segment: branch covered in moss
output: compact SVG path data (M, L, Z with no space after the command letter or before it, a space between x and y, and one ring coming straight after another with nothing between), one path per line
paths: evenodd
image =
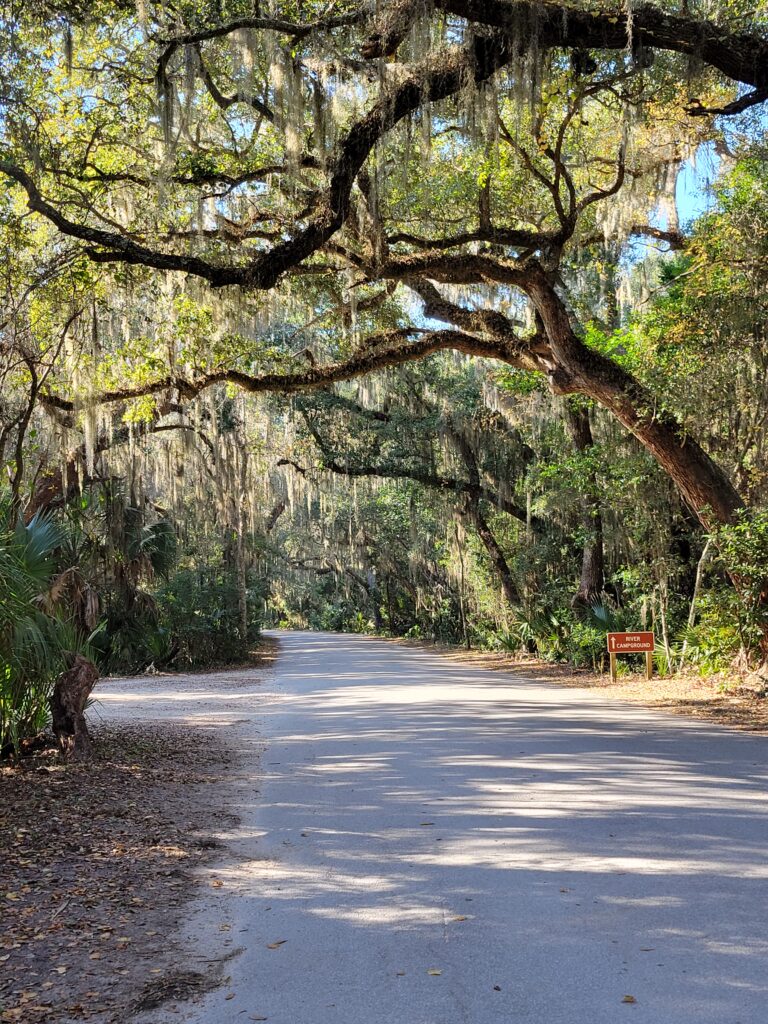
M295 371L252 374L236 370L220 370L192 377L171 374L140 385L121 387L86 396L78 400L50 392L40 395L40 401L46 406L65 411L73 411L84 406L128 402L145 396L175 391L189 401L208 388L218 384L231 384L248 393L270 393L291 394L319 388L405 363L417 361L439 351L452 350L471 355L503 360L513 365L520 364L520 356L515 348L453 330L425 332L409 329L376 336L366 341L366 346L346 360Z
M538 50L565 49L614 51L627 49L631 40L625 5L617 3L613 10L584 10L567 3L518 0L434 0L434 8L479 25L505 33L515 40L519 51L524 51L528 43L535 43ZM736 82L761 90L768 88L768 41L755 33L731 32L711 21L691 16L668 14L655 4L632 5L631 41L634 48L659 49L694 57ZM393 55L423 8L417 0L395 0L384 7L364 48L364 54L369 58Z

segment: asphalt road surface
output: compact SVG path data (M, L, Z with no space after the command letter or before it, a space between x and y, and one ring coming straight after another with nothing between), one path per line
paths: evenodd
M191 720L219 719L243 751L243 768L226 791L240 820L224 838L226 846L188 928L189 967L224 957L227 983L198 1001L151 1014L151 1020L222 1024L262 1019L273 1024L740 1024L768 1023L768 840L766 739L600 699L598 694L455 664L427 652L360 637L293 632L280 634L283 651L265 692L246 687L238 700L218 698L215 674L196 694ZM164 713L190 712L180 692L166 701Z

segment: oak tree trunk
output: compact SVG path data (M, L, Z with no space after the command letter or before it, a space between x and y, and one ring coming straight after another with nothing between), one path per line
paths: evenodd
M99 676L98 669L90 660L80 655L74 655L71 667L60 675L55 685L50 701L53 730L56 736L62 756L67 760L85 760L90 756L92 748L84 713L87 701Z
M656 409L654 396L632 375L603 355L588 348L574 332L567 309L543 269L539 267L531 270L526 289L535 306L551 347L550 382L555 393L566 394L577 392L589 396L611 411L623 425L635 435L678 487L683 497L707 532L734 522L744 503L725 472L684 429L673 414ZM761 650L768 659L768 614L762 627ZM768 610L768 572L758 608ZM738 574L729 573L737 593L742 589Z
M595 473L591 469L588 474L587 489L582 498L582 516L585 539L583 550L581 571L578 589L571 603L575 610L590 608L601 602L604 588L604 555L602 514ZM566 401L566 420L574 447L581 454L589 453L594 445L588 409L574 406Z
M654 397L638 380L607 357L588 348L574 332L567 309L543 269L532 270L526 288L542 321L552 352L550 379L553 390L560 394L582 393L594 399L612 412L623 425L635 435L677 485L684 498L705 529L732 522L737 511L743 507L743 501L726 474L693 438L689 437L682 426L672 414L657 409Z

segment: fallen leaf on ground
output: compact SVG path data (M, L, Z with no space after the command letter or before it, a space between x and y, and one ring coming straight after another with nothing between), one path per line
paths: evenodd
M0 974L22 979L32 959L42 981L35 999L28 998L11 1013L5 989L0 996L0 1023L59 1024L64 1020L123 1019L120 1010L134 1000L146 959L157 969L172 954L169 943L152 941L163 934L169 914L176 913L193 881L187 868L205 865L204 838L210 826L226 819L223 810L211 810L207 783L224 775L228 765L219 741L199 730L173 725L93 724L94 756L86 765L56 763L56 747L45 748L13 764L0 763L0 807L15 827L0 830L0 861L5 887L16 899L8 901L1 892Z

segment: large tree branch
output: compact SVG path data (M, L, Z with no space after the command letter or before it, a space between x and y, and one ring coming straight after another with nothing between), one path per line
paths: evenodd
M722 107L706 107L697 99L692 99L687 109L688 113L692 116L733 116L741 113L768 100L768 88L759 88L753 90L736 100Z
M119 232L109 231L73 221L43 197L34 180L24 169L7 160L0 160L0 172L16 180L27 192L29 209L42 215L64 234L103 248L98 250L88 249L88 255L97 262L120 261L131 264L143 265L163 270L177 270L207 279L212 285L219 287L229 284L236 284L243 268L218 267L198 257L157 251L134 241Z
M431 282L423 279L408 279L407 284L424 300L424 314L431 319L452 325L466 331L487 336L504 346L507 353L506 360L520 368L548 373L552 370L551 347L545 333L539 327L533 335L523 336L516 333L513 323L503 314L498 311L487 309L472 310L447 300ZM515 276L515 283L522 287L525 278ZM461 273L465 269L461 260ZM514 358L510 360L509 355L514 353Z
M534 41L539 51L553 49L605 50L610 51L625 50L630 42L625 4L616 2L614 10L597 11L580 9L569 3L516 0L434 0L434 7L462 18L475 25L483 25L505 32L516 41L518 51ZM763 91L768 87L768 40L755 33L731 32L713 22L684 15L667 14L655 4L632 5L631 40L636 47L660 49L695 57L732 80ZM409 30L422 6L416 0L397 0L384 8L364 49L365 57L389 56L395 52Z
M481 483L431 472L419 467L371 465L355 466L341 463L328 453L324 441L314 425L305 416L305 421L320 450L322 458L322 469L332 473L350 478L358 478L407 479L446 494L467 495L477 500L483 499L523 523L527 523L527 511L508 498L502 496ZM283 466L290 466L303 475L307 472L306 468L287 458L281 458L276 465ZM535 525L540 529L543 525L537 520Z
M167 179L177 185L197 187L208 185L224 185L230 191L244 184L266 181L270 178L287 173L288 169L284 163L266 164L235 175L217 170L170 174ZM83 165L81 173L54 166L44 166L45 173L57 178L70 179L80 183L121 183L134 184L140 187L157 189L157 179L163 175L159 169L153 176L144 176L133 171L106 171L89 162ZM300 168L319 169L320 163L316 157L306 154L299 162Z
M686 243L685 235L680 231L660 228L652 225L634 224L629 228L628 235L632 237L644 237L669 244L670 250L680 250L684 248ZM587 246L605 242L605 235L596 233L580 238L580 245Z
M180 33L164 41L165 45L161 58L167 64L177 48L228 36L244 30L273 31L297 41L311 35L353 25L361 21L367 15L362 8L357 11L304 23L292 22L286 19L247 16L199 30Z
M490 282L510 285L514 287L523 288L527 277L527 270L524 263L491 257L485 254L448 254L441 252L427 252L392 257L375 270L375 279L409 281L424 278L447 284L482 284Z
M43 196L33 179L24 169L7 160L0 160L0 170L18 182L26 190L30 209L46 217L63 233L80 239L95 247L86 252L96 262L120 262L183 272L206 279L213 287L238 286L244 289L270 289L286 271L319 250L340 228L348 216L352 185L376 143L394 126L425 103L444 99L464 89L470 81L481 84L512 59L513 51L508 41L500 35L474 37L465 47L439 51L411 69L404 80L387 90L379 102L348 131L331 163L330 182L324 200L306 226L293 236L258 254L250 263L243 265L219 265L195 256L154 250L128 239L120 233L107 231L74 221Z
M470 231L444 238L428 238L406 232L397 232L387 237L387 244L404 243L422 249L437 251L458 247L478 241L536 251L549 246L557 241L558 234L554 232L487 226L474 231Z
M500 312L492 309L469 309L447 300L430 281L422 279L413 279L406 282L424 301L424 313L428 318L447 323L473 333L486 335L518 349L522 356L536 350L535 340L519 336L509 318ZM531 368L540 368L533 365L533 357Z
M190 378L173 374L139 385L112 389L76 400L50 392L40 395L40 403L68 412L87 405L125 402L149 395L176 390L183 398L192 399L207 388L224 383L232 384L249 393L274 393L291 394L321 388L386 368L420 360L434 353L451 349L466 354L501 360L514 365L522 365L520 355L515 347L476 337L461 331L451 330L426 332L413 329L391 332L368 340L365 347L346 360L289 372L271 372L259 375L236 370L220 370Z

